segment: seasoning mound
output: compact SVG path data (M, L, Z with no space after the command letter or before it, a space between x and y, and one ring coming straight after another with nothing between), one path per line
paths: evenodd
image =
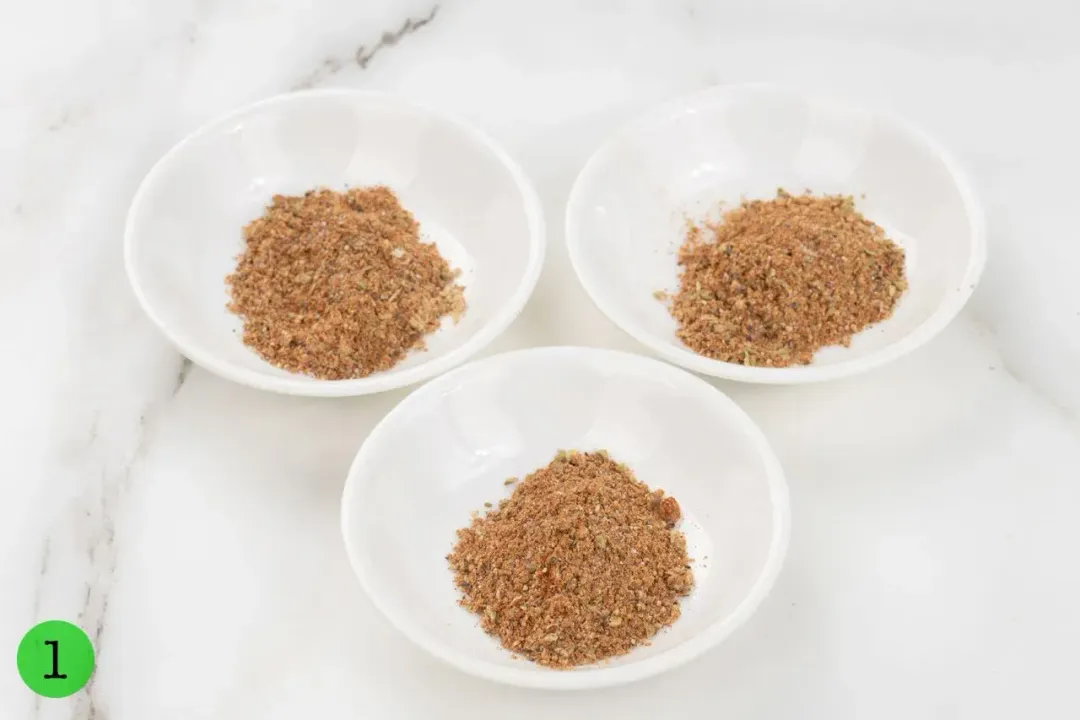
M418 223L388 188L379 186L338 192L324 189L310 191L301 196L274 196L264 215L244 228L245 247L234 272L226 280L232 298L228 308L243 318L243 342L276 367L328 380L358 378L391 368L411 350L424 348L424 335L437 329L445 315L457 321L465 309L463 288L455 283L456 275L433 244L420 242Z
M856 212L851 196L793 196L779 189L775 199L748 201L725 213L719 224L692 225L677 257L682 269L679 288L669 308L678 325L677 336L695 352L722 361L755 366L778 367L810 363L816 350L829 345L849 345L854 334L889 317L906 287L903 250L885 236L883 229Z
M676 500L659 490L652 492L624 465L614 461L603 451L586 453L561 451L551 463L520 480L507 480L515 489L510 497L457 533L457 542L448 559L462 596L461 605L480 616L481 628L498 638L505 648L543 665L559 669L588 664L625 653L644 643L680 616L679 600L693 589L693 576L683 533L672 527L682 515Z

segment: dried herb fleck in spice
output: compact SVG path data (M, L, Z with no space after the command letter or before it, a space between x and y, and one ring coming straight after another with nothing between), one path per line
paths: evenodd
M673 527L682 515L677 502L659 490L651 492L627 467L611 459L606 452L560 452L551 463L516 482L511 496L458 532L456 545L447 557L462 595L461 605L479 616L481 627L510 650L545 666L564 668L588 664L625 653L644 643L680 616L679 600L690 592L694 581L683 533Z
M884 230L858 213L850 196L793 196L779 189L775 199L749 201L724 213L720 224L692 225L677 258L682 269L679 288L669 308L678 325L677 336L691 349L710 358L746 365L778 367L810 363L816 350L829 345L849 345L854 334L889 317L906 287L903 250L884 235Z
M243 341L274 366L322 379L334 380L363 377L392 367L414 349L424 348L423 336L438 329L443 316L458 320L465 309L463 288L455 283L457 274L440 255L434 244L420 242L418 224L388 188L379 186L340 193L325 189L310 191L301 196L275 196L262 217L243 228L246 246L227 282L231 295L230 310L243 318Z

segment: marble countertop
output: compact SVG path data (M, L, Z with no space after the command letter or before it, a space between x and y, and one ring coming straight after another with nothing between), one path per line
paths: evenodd
M0 355L0 651L11 658L22 634L39 619L72 619L88 631L98 651L98 670L89 688L65 700L36 699L8 663L0 674L0 717L15 720L134 720L320 718L759 718L1076 718L1080 699L1071 685L1080 674L1080 521L1080 252L1075 215L1080 128L1080 5L1069 0L874 0L716 2L683 0L368 2L46 0L9 9L0 28L0 317L4 351ZM592 307L569 271L560 227L570 183L590 152L617 123L659 101L715 83L770 80L816 89L905 115L949 146L967 169L987 211L990 248L985 278L967 309L936 341L898 363L856 379L794 389L719 384L763 426L786 467L792 498L792 548L775 590L749 624L705 657L662 677L611 691L556 694L515 690L466 677L413 647L373 610L349 570L338 531L338 502L345 469L368 429L403 393L341 401L278 397L231 385L184 361L143 318L125 282L121 260L121 225L135 187L157 157L194 127L238 105L289 89L339 86L389 90L472 119L507 147L532 177L546 206L550 250L539 289L521 317L491 351L536 344L583 344L638 349Z

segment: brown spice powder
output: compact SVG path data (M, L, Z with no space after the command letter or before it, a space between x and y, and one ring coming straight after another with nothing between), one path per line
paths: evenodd
M418 224L388 188L379 186L340 193L325 189L310 191L301 196L275 196L262 217L243 228L246 246L234 273L226 279L232 296L228 308L243 318L243 342L276 367L328 380L358 378L391 368L413 348L424 348L423 336L437 329L444 315L458 320L465 308L463 288L454 282L456 275L433 244L420 242Z
M677 257L683 273L670 309L678 324L677 336L690 348L707 357L739 364L772 367L809 364L817 350L828 345L849 345L853 335L891 315L906 286L903 250L886 237L883 230L856 211L851 196L793 196L779 189L776 199L749 201L725 213L719 225L691 226Z
M458 531L456 546L447 558L463 596L461 605L480 616L481 628L498 638L504 647L545 666L564 669L627 653L679 618L679 600L693 589L693 577L684 534L671 526L681 515L674 498L665 498L662 489L652 493L626 466L612 460L605 452L560 452L552 462L515 483L513 494L485 515L474 517L471 526Z

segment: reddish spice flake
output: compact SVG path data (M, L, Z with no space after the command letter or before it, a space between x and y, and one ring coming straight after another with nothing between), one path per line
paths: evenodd
M681 517L681 510L679 505L675 498L669 496L662 499L659 506L659 515L664 521L670 525L674 525Z

